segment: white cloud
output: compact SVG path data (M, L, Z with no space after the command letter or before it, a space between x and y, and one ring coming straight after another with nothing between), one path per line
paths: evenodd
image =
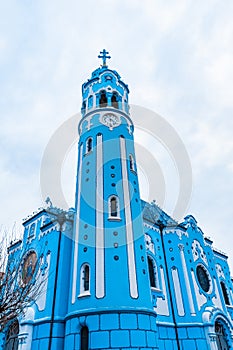
M198 123L196 132L192 136L192 143L199 145L198 154L194 155L196 162L196 167L209 167L218 165L222 167L223 165L229 163L227 162L231 160L233 152L233 140L231 136L232 132L233 122L229 122L227 126L226 119L224 124L219 121L218 124L212 123L209 121L202 121Z

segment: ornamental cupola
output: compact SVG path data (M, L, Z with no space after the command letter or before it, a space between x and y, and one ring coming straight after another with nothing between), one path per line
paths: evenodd
M101 67L94 70L92 74L90 79L82 85L82 105L81 112L83 117L94 109L99 108L106 108L117 109L129 114L128 99L128 95L129 91L128 87L121 79L120 75L114 70L109 69L106 62L110 57L105 49L97 56L102 59L102 63Z

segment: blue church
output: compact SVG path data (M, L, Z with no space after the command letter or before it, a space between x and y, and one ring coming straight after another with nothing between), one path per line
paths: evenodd
M233 287L226 255L213 247L211 238L206 238L193 215L187 215L181 223L177 222L154 203L148 203L140 199L140 193L134 144L134 132L133 115L130 116L128 99L129 89L118 73L107 66L108 52L103 50L100 56L102 64L82 86L81 120L77 124L79 134L75 209L65 211L50 205L35 212L23 222L24 230L23 239L9 246L9 257L22 262L20 277L28 283L36 261L40 262L37 282L43 286L38 298L26 309L24 314L8 324L2 334L1 345L3 349L38 350L128 350L226 350L233 349Z

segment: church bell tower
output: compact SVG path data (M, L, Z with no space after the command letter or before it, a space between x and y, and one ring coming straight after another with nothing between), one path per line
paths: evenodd
M99 56L103 61L101 66L92 73L91 77L82 87L82 105L81 112L82 116L78 128L79 133L77 182L76 189L76 221L74 230L69 311L67 318L66 349L71 349L71 345L78 349L112 349L116 348L132 349L149 348L157 349L156 314L153 310L150 291L147 261L145 249L141 205L133 137L134 127L129 112L128 98L129 90L127 86L116 71L108 68L106 61L110 58L107 51L103 50Z

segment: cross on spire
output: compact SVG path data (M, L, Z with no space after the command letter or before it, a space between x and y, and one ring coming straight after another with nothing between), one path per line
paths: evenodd
M112 57L108 55L110 53L108 52L107 52L104 48L102 52L101 50L99 57L98 55L98 58L102 58L103 62L103 66L107 67L105 66L107 66L106 63L106 59L110 59Z

